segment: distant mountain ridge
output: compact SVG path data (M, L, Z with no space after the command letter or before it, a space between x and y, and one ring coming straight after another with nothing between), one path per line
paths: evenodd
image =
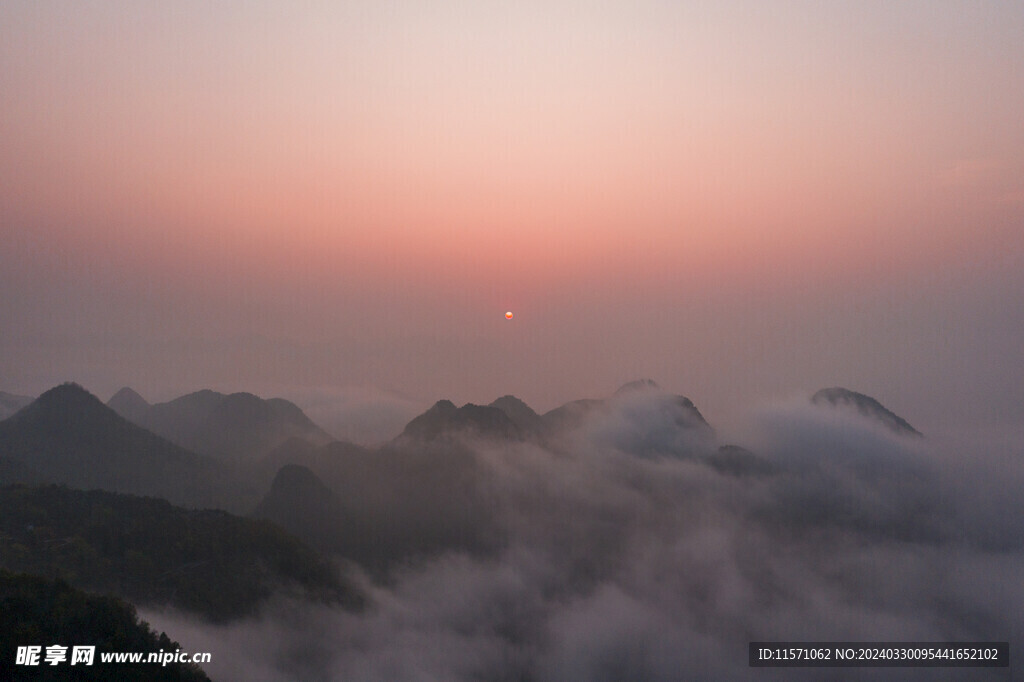
M555 431L577 427L582 424L587 415L604 405L605 401L601 399L578 399L566 403L541 415L541 419L546 428Z
M188 394L167 402L149 405L140 395L128 388L123 388L107 403L124 417L182 447L236 466L253 464L290 439L301 438L315 445L322 445L335 440L305 415L295 404L281 398L263 399L250 393L225 394L206 389Z
M142 396L132 389L128 387L123 387L107 402L107 406L129 421L136 422L145 415L151 406Z
M904 419L885 407L873 397L841 387L832 387L819 390L810 398L813 404L844 409L851 409L863 416L877 421L896 433L920 437L923 435L913 427Z
M400 436L379 448L366 448L330 439L292 403L277 399L264 400L250 393L222 394L208 389L152 406L130 388L119 391L106 407L77 384L56 387L0 425L0 482L56 482L71 486L161 497L186 506L213 506L270 519L317 548L355 562L378 576L409 561L447 551L487 554L500 551L507 530L500 525L490 457L496 452L514 458L538 448L559 455L685 459L736 479L768 478L779 472L771 460L739 447L720 444L712 427L691 399L665 390L649 379L626 383L606 398L574 400L542 415L513 395L505 395L484 406L440 400L408 423ZM907 422L868 396L834 387L817 392L811 401L828 409L848 409L863 418L876 420L898 433L919 434ZM195 453L122 418L112 407L155 424L181 442L195 443L216 456Z
M538 435L544 433L546 426L541 416L522 400L512 395L505 395L493 401L489 406L501 410L518 428L523 435Z
M79 488L94 488L141 495L155 495L183 505L221 507L237 494L230 477L215 461L184 449L124 419L79 385L68 383L51 389L12 417L0 423L0 457L18 462L44 481L64 484Z
M468 403L458 408L449 400L439 400L429 409L409 422L398 439L410 439L425 442L461 434L478 436L499 440L514 440L533 439L544 441L550 436L579 427L589 418L600 418L602 411L622 406L643 396L661 400L663 409L674 411L673 419L678 427L711 429L707 422L691 400L686 397L667 393L650 378L626 383L611 396L603 399L582 399L571 401L542 415L538 414L525 402L513 395L505 395L484 406Z
M588 417L600 415L602 411L645 396L660 400L665 408L675 411L674 419L680 426L698 428L711 427L691 400L685 396L669 393L650 378L628 382L621 386L609 398L595 399L580 399L571 401L542 415L541 418L549 430L571 429L580 426Z
M505 440L521 440L523 436L521 428L503 410L492 406L483 406L469 403L457 408L450 400L440 400L429 409L409 422L398 438L416 440L428 442L458 434Z

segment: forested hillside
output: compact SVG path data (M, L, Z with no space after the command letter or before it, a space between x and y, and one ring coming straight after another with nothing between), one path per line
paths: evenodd
M62 578L77 588L113 593L140 605L171 606L222 622L254 611L262 600L278 589L291 590L302 597L354 607L362 604L358 593L340 579L333 565L271 522L239 518L222 511L181 509L163 500L96 491L80 491L52 485L40 487L12 486L0 489L0 568Z
M169 663L165 666L154 663L130 664L101 663L99 654L111 652L175 652L183 647L162 632L159 636L140 620L132 606L115 597L88 594L72 587L65 581L0 571L0 679L42 682L73 680L77 682L146 680L156 682L210 682L208 678L197 665ZM44 648L55 644L68 647L68 661L53 666L45 664L29 667L16 665L17 646L39 646ZM93 665L70 665L70 653L73 646L96 646Z

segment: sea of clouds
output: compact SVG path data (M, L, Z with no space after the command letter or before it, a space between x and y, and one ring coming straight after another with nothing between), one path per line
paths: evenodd
M895 433L869 418L800 400L776 404L754 413L728 441L745 447L739 467L713 467L723 435L682 426L664 398L646 393L617 401L561 438L547 442L465 442L472 461L470 482L472 505L432 498L429 489L416 498L428 523L461 527L478 523L472 538L492 537L494 542L452 542L373 579L352 563L344 566L369 594L371 607L358 613L281 598L270 601L257 617L227 625L210 625L175 613L148 611L142 617L192 650L213 652L213 662L203 666L213 679L304 680L541 680L823 679L1010 679L1011 669L749 669L746 650L749 641L1010 641L1011 657L1024 643L1024 449L1018 441L973 439L953 445ZM437 494L451 498L451 487L439 487Z

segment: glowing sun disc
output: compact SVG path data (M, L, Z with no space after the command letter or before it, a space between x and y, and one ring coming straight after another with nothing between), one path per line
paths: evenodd
M511 319L513 318L513 313L510 311L509 311L505 313L505 318L510 320Z

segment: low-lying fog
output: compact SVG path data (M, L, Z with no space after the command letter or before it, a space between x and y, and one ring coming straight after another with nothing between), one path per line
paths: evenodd
M899 434L868 418L799 401L774 405L748 417L745 429L729 434L675 428L662 400L640 393L547 447L534 442L472 441L472 495L490 506L478 521L449 498L422 512L426 523L459 527L479 523L476 533L495 536L487 552L454 546L393 570L386 580L372 580L355 565L345 566L365 587L373 604L361 614L277 598L256 618L225 626L208 625L173 613L143 612L141 616L194 651L211 651L214 659L205 668L213 679L296 680L553 680L820 679L824 669L748 669L747 644L751 640L942 641L1009 641L1014 656L1024 642L1024 500L1024 449L1019 441L977 439L956 444ZM924 669L829 669L826 676L848 679L1008 679L1009 670ZM718 451L722 444L739 444L748 450Z

